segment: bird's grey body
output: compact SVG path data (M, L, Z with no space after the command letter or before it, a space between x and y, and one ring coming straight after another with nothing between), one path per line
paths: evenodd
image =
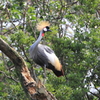
M52 63L52 61L56 56L53 50L49 47L45 45L39 44L38 44L35 52L31 52L30 54L32 60L33 58L33 61L39 65L44 69L46 69L43 67L45 67L52 70L57 76L63 75L62 69L61 71L60 71L55 68ZM45 54L47 53L48 54L52 55L52 58L47 58L49 57ZM30 51L33 49L31 48L35 46L31 46L30 49ZM46 52L46 53L45 53L45 52Z
M54 53L54 51L49 47L45 45L39 44L38 45L35 52L33 50L33 53L32 51L30 55L31 57L34 61L35 62L43 67L44 65L48 66L48 64L49 60L44 51L44 50L49 53L52 54L50 53ZM30 50L32 49L31 47Z

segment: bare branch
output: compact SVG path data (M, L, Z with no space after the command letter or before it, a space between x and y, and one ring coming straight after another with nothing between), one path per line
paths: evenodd
M12 48L2 39L0 37L0 50L12 60L15 66L16 72L20 80L22 86L27 96L31 98L33 100L58 100L49 92L48 92L43 84L41 84L41 82L36 83L36 81L32 78L25 62L23 58Z
M0 73L4 74L4 76L16 82L17 83L19 82L11 76L6 75L6 73L2 71L0 71Z

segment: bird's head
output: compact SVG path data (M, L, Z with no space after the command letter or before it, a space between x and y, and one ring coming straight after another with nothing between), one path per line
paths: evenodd
M37 25L37 29L39 32L40 30L43 37L44 35L44 33L50 31L51 31L49 25L50 27L50 23L47 21L42 21L38 23Z
M43 30L44 32L51 31L49 26L47 26L43 28Z

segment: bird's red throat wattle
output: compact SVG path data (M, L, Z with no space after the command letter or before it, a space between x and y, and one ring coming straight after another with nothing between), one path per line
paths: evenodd
M46 34L42 33L42 37Z

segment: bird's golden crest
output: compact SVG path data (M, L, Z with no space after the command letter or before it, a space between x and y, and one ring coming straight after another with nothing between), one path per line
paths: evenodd
M41 31L44 27L49 26L50 26L50 23L47 21L42 21L38 23L36 27L38 31Z

